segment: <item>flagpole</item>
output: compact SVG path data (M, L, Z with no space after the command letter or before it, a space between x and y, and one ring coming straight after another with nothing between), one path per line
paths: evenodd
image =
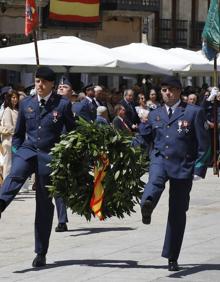
M213 111L214 126L213 133L213 156L213 174L218 176L219 178L219 172L218 153L218 120L217 116L218 106L216 96L214 100ZM215 55L214 60L214 64L213 79L213 83L215 87L218 85L217 80L217 55Z
M35 50L36 63L38 67L40 65L39 58L38 47L37 43L37 39L36 30L34 30L33 33L34 44Z
M33 35L33 36L35 51L36 62L37 68L39 65L39 56L38 51L37 40L36 27L37 29L39 19L38 18L38 14L37 12L35 0L26 0L25 9L25 35L28 36L31 32Z

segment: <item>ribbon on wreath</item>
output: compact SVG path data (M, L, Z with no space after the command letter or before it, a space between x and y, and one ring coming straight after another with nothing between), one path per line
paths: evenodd
M90 206L96 216L101 220L105 219L103 218L101 209L104 195L104 189L102 183L103 179L105 178L106 172L106 168L108 167L109 163L109 161L105 154L100 157L101 163L101 167L98 167L97 164L94 168L94 188L92 197L90 202Z

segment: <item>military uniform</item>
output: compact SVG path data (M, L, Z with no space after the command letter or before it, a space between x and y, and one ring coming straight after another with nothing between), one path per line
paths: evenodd
M35 253L44 255L47 253L52 225L54 207L52 203L52 199L48 196L46 185L50 184L50 176L51 170L48 165L52 159L49 153L54 144L60 141L60 137L64 127L68 132L74 129L75 125L71 109L71 103L65 98L55 93L52 93L44 108L40 111L38 96L28 97L21 102L15 131L12 142L14 152L11 171L0 190L0 200L3 200L6 206L13 200L25 181L32 173L36 173L36 204L35 227Z
M157 108L149 114L147 123L140 123L140 129L141 135L148 143L153 141L153 148L150 155L149 180L145 187L141 202L142 208L147 199L151 200L154 209L156 206L165 187L165 183L169 180L170 184L169 197L169 211L165 238L162 256L177 261L180 251L184 233L186 221L186 212L188 209L190 197L190 192L194 175L204 178L205 176L210 154L210 146L209 137L205 122L206 120L204 112L199 106L185 104L182 101L176 108L171 118L169 119L167 110L165 106Z

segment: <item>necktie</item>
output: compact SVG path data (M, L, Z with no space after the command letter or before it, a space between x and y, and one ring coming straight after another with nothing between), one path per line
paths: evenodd
M172 108L169 108L168 111L168 115L169 119L170 119L173 113L172 110Z
M46 102L44 99L41 99L39 104L40 112L44 109Z
M92 98L92 103L95 107L96 109L98 106L95 100L93 99Z

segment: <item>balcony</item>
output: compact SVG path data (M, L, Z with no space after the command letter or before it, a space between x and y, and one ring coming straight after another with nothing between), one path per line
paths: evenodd
M100 6L101 10L115 10L132 11L136 11L155 12L159 12L160 8L160 0L101 0L100 2Z
M201 36L205 22L196 22L192 24L192 22L184 20L177 20L175 24L175 30L172 29L172 21L169 19L161 19L160 22L159 34L158 39L159 37L158 42L155 42L156 45L165 48L178 47L187 48L191 48L196 49L201 48Z

